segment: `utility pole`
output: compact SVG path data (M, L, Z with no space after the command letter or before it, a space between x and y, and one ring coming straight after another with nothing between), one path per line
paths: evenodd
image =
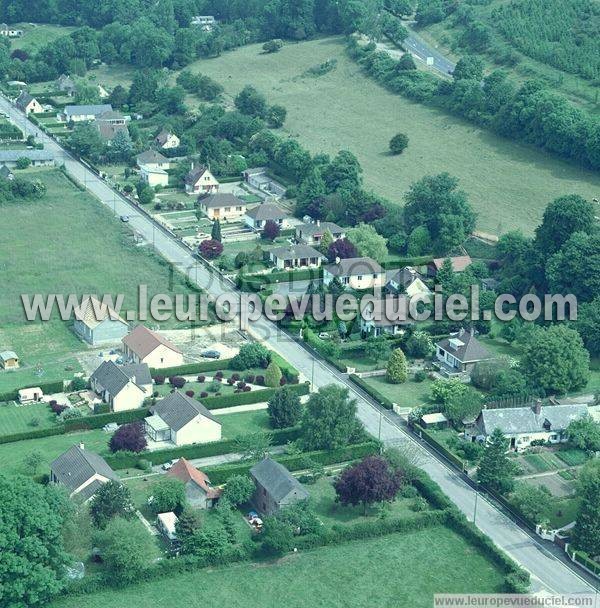
M314 387L315 365L315 359L314 355L311 356L312 360L311 379L311 392L314 392L315 388Z
M478 490L478 483L476 483L475 490L475 500L474 504L473 521L474 525L476 523L476 519L478 502L479 491Z

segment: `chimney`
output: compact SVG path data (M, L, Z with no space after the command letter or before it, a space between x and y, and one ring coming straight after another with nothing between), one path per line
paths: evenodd
M541 399L537 399L532 409L536 415L540 415L541 413L542 401Z
M321 222L318 218L316 221L316 225L319 226L320 226Z
M191 166L191 170L195 169L194 168L194 162L192 159Z
M335 263L336 265L340 265L341 261L341 258L340 257L336 257L335 259Z
M79 447L80 450L84 450L85 448L85 444L82 442L80 442L78 447Z

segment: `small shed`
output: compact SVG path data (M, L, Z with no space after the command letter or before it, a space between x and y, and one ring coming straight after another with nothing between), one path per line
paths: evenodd
M157 519L157 526L163 535L171 541L176 540L176 525L178 518L174 512L167 512L158 514Z
M34 402L38 402L42 400L44 395L42 389L39 387L33 387L22 389L18 391L18 399L21 404L26 404Z
M448 426L449 422L443 413L436 413L424 414L421 418L422 423L425 428L444 428Z
M11 351L4 351L0 353L0 366L4 369L15 369L19 367L19 359L15 352Z

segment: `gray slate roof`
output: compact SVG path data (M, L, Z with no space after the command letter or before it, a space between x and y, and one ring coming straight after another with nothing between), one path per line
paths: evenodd
M69 105L65 106L64 111L66 115L91 115L98 116L113 109L111 104L95 104L93 105Z
M315 223L304 223L296 227L296 229L301 232L303 237L306 236L322 235L328 230L331 232L333 236L344 233L344 229L332 222L320 222L319 224Z
M451 334L449 338L444 339L437 343L437 346L448 352L462 363L481 361L494 358L492 354L479 342L472 332L461 329L459 332ZM462 344L455 348L450 340L457 340Z
M246 212L247 216L255 220L262 220L266 221L271 220L282 220L286 218L287 214L275 204L269 203L263 203Z
M104 361L94 372L90 378L94 380L110 394L114 397L133 379L134 383L138 385L146 385L152 382L150 371L147 364L135 364L120 366L111 361Z
M393 270L388 272L386 278L388 282L392 281L404 287L404 288L408 288L417 278L423 280L422 274L421 275L411 267L406 266L399 270Z
M373 259L369 257L360 257L356 258L341 259L338 263L327 265L325 268L328 272L334 276L355 276L379 273L383 272L381 265Z
M167 158L158 152L154 150L148 150L139 154L136 158L137 164L156 164L169 162Z
M279 259L285 260L289 260L307 258L320 258L325 259L325 257L317 250L310 246L302 244L296 244L296 245L284 247L277 247L270 250L269 253Z
M1 167L0 165L0 177L7 179L8 178L13 174L10 170L6 165L2 165Z
M15 162L20 158L26 157L33 161L50 161L54 159L54 154L49 150L28 149L12 150L0 150L0 162Z
M283 499L291 492L295 490L301 495L299 498L309 498L309 494L303 486L291 474L284 466L270 458L265 458L250 469L250 474L268 493L277 503Z
M478 426L485 435L490 435L497 427L506 435L551 431L564 431L572 421L585 417L588 413L587 405L583 404L541 406L540 414L536 414L533 407L526 407L491 409L482 410L478 422Z
M216 208L236 206L245 206L246 203L232 194L226 193L216 193L198 199L199 204L208 208ZM196 183L195 179L188 183Z
M174 391L156 403L151 409L152 413L159 416L172 430L177 431L181 429L199 415L206 417L219 424L221 423L206 407L196 400L178 391Z
M74 491L76 489L96 474L98 474L113 480L118 480L118 477L102 457L94 453L81 448L80 446L74 446L53 461L50 466L52 471L59 482Z
M20 109L24 110L29 103L35 98L30 95L27 91L23 90L16 99L15 103Z

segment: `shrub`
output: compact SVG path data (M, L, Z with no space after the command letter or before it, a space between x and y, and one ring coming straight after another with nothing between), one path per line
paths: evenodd
M87 382L82 378L74 378L71 383L71 389L74 391L79 391L83 390L87 388Z
M246 385L243 389L243 392L250 392L252 390L251 387Z
M198 250L201 256L208 260L212 260L217 258L223 251L223 246L221 242L217 240L213 239L206 239L199 244Z
M393 352L388 363L386 374L386 381L390 383L397 384L405 382L407 379L407 363L405 355L401 349L395 349Z
M255 381L256 384L260 386L264 386L265 384L265 380L264 376L260 375L257 375Z
M200 393L200 398L207 398L208 396L208 392L204 391Z
M137 453L145 449L147 444L144 432L144 425L142 421L137 421L121 426L110 439L109 446L112 452L123 450Z
M282 376L279 383L280 386L283 386L287 384L287 380L286 380L285 376Z
M194 392L193 390L189 390L185 392L186 396L193 398L195 393Z
M424 381L427 377L427 373L423 370L418 370L414 375L414 381L419 383Z
M223 378L224 374L222 370L221 372L220 370L216 372L214 377L219 379Z
M170 384L175 388L183 388L183 387L186 383L186 379L180 376L173 376L169 378L169 380Z
M250 384L253 384L255 381L255 375L251 374L245 377L245 381Z
M206 379L207 378L203 375L199 375L197 378L198 383L204 383Z
M403 133L399 133L392 137L389 143L389 148L391 153L395 155L402 153L408 145L409 140L408 136Z
M231 360L231 368L238 370L242 370L259 367L266 367L271 359L271 352L262 345L258 343L245 343L240 349L239 353Z
M81 411L75 408L66 408L59 416L60 421L63 422L67 420L70 420L84 417Z
M271 361L268 366L265 375L265 385L269 387L278 387L283 377L281 370L275 361Z
M231 375L231 381L232 379L235 383L236 382L240 380L240 374L236 373L235 373Z
M165 377L161 375L156 375L158 376L154 376L154 378L155 384L159 385L163 385L165 382Z

